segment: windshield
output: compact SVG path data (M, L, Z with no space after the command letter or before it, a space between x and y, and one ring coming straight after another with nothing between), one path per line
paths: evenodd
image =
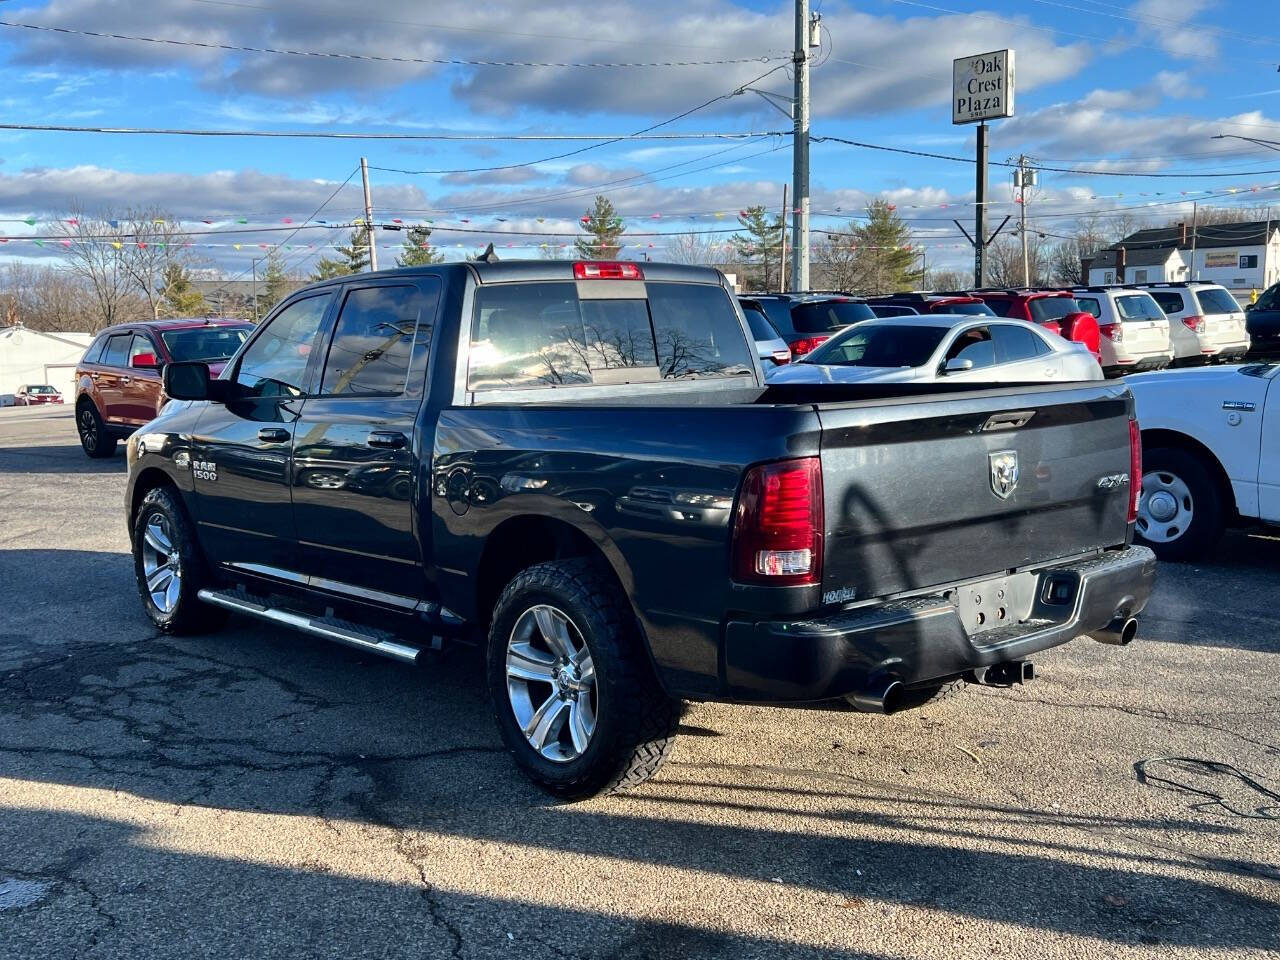
M792 323L796 331L802 333L820 333L839 329L862 320L874 319L874 313L866 303L846 300L831 300L797 304L791 310Z
M242 327L220 326L182 329L161 332L161 336L172 360L176 362L199 361L223 361L229 359L241 346L252 328L247 325Z
M779 335L760 308L754 305L742 304L743 311L754 339L758 341L764 341L780 339Z
M1073 313L1082 312L1076 301L1070 297L1042 297L1030 301L1029 306L1032 318L1036 321L1042 323L1048 320L1056 320L1061 319Z
M1116 308L1122 319L1129 320L1144 320L1165 319L1165 316L1151 296L1145 293L1119 296L1115 298Z
M30 394L55 394L57 391L52 386L46 385L30 385L26 387L26 392Z
M853 328L823 344L803 358L800 362L841 366L880 367L916 367L927 363L950 328L939 326L883 325L878 324Z
M1228 291L1219 287L1195 289L1195 295L1199 302L1202 314L1207 315L1227 314L1241 312L1241 307Z

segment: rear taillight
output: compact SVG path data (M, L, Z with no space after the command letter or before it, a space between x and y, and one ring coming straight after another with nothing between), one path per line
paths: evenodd
M1197 334L1204 334L1206 329L1205 322L1205 317L1200 315L1191 315L1182 318L1182 322L1188 329Z
M643 273L639 265L633 262L603 261L587 261L573 263L573 272L575 279L607 279L640 280L644 279Z
M810 352L830 337L824 335L820 336L807 337L798 339L790 343L790 353L793 358L798 358Z
M1108 323L1099 325L1100 334L1109 338L1114 342L1122 342L1123 338L1123 326L1119 323Z
M789 363L791 360L791 354L789 350L777 350L772 353L772 358L775 363L780 365Z
M1137 419L1129 420L1130 441L1130 495L1127 516L1127 523L1136 523L1142 492L1142 462L1141 439L1139 425Z
M821 581L822 567L823 522L824 514L820 458L809 457L760 465L750 468L745 476L735 515L732 553L733 579L739 582L776 585L814 584Z

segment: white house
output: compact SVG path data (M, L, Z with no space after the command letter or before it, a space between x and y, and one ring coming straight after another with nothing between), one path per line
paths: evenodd
M1235 292L1246 293L1253 289L1262 290L1280 280L1280 219L1236 223L1199 225L1193 229L1190 224L1182 223L1171 226L1140 230L1126 237L1114 247L1125 247L1127 266L1125 282L1141 282L1132 277L1134 258L1145 251L1177 249L1188 269L1188 275L1176 279L1200 280L1218 283ZM1093 283L1093 268L1100 265L1095 261L1090 270L1090 279Z
M1177 281L1189 279L1189 267L1176 247L1144 249L1126 249L1115 248L1100 251L1090 263L1087 280L1090 285L1120 283L1139 283Z
M51 384L62 392L67 403L73 402L75 394L74 369L94 337L88 333L50 333L31 330L19 325L0 328L0 403L12 403L12 396L19 386L26 384Z

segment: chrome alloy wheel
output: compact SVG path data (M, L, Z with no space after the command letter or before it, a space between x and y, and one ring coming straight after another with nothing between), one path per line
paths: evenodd
M83 445L87 448L97 447L97 426L93 411L89 406L85 405L81 409L78 416L78 426Z
M147 589L152 602L161 613L168 614L174 610L177 604L181 587L181 570L180 557L173 543L174 538L168 518L160 513L154 513L148 518L144 532L142 550L142 567Z
M1194 517L1194 503L1189 487L1181 478L1167 471L1156 470L1144 474L1142 481L1142 491L1138 514L1137 527L1143 538L1152 543L1169 543L1184 535L1190 527Z
M508 640L505 662L508 696L516 721L529 744L544 758L558 762L574 761L585 752L595 731L598 706L598 690L594 665L589 651L578 629L564 613L552 606L539 604L525 611L517 621Z

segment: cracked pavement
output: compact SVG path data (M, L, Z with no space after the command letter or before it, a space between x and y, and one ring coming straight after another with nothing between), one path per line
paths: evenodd
M122 512L124 458L89 462L78 448L69 411L0 410L0 955L9 958L352 958L935 957L1274 957L1280 945L1280 537L1231 533L1211 563L1160 567L1158 591L1131 648L1078 641L1037 657L1038 681L1009 691L972 688L948 703L892 717L699 704L689 710L673 759L653 783L624 796L573 805L553 804L517 775L489 718L478 656L461 650L418 671L237 618L222 632L180 640L156 635L138 605Z

